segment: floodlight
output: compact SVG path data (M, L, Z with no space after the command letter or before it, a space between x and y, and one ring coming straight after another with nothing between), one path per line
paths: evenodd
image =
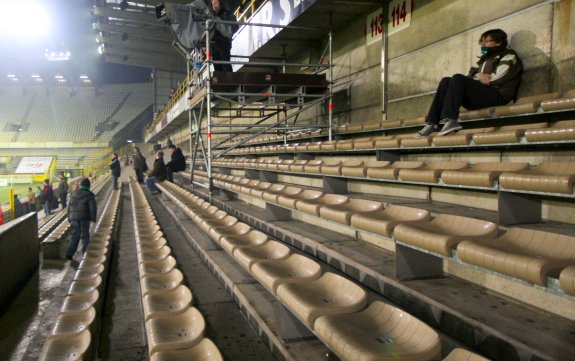
M82 79L88 79L88 76L86 75L80 75L79 78Z
M10 78L16 78L16 75L12 74L7 74L7 77Z
M0 23L0 33L20 37L37 37L46 36L50 31L50 21L48 11L42 6L38 0L23 0L19 1L15 1L4 4L2 9L4 14L7 14ZM24 26L22 22L22 16L15 16L15 14L20 14L22 9L26 9L26 23L31 25Z

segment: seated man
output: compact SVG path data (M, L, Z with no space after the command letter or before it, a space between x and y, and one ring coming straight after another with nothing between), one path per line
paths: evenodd
M507 47L507 34L501 29L491 29L482 34L479 40L482 54L476 67L472 67L468 75L456 74L452 77L445 77L440 82L426 118L426 125L416 133L416 137L427 136L439 130L439 125L444 124L438 135L443 135L458 131L462 128L458 121L459 115L459 110L461 106L469 110L473 110L506 104L515 99L523 70L522 63L516 52Z
M163 157L164 155L163 151L159 150L156 154L156 159L155 159L152 171L148 175L148 177L145 182L148 188L152 194L157 194L161 193L155 183L164 181L166 178L166 167L164 163Z
M167 176L168 181L173 182L173 174L186 169L186 162L185 157L181 149L172 144L170 144L168 148L171 156L171 160L166 164L166 168Z

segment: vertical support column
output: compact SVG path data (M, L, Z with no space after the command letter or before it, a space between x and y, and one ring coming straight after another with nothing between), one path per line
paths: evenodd
M212 92L212 57L210 43L210 36L209 31L211 23L211 19L206 21L206 30L205 34L206 42L206 49L207 71L208 73L206 90L207 102L207 138L208 136L207 144L207 159L205 159L208 176L208 188L210 195L210 202L211 200L211 194L213 190L213 186L212 169L211 163L212 157L212 146L211 141L212 135L211 131L212 121L211 117L212 107L212 98L211 100Z
M387 49L388 43L388 20L387 16L389 8L389 2L383 2L383 19L384 19L381 49L381 71L382 93L382 117L384 121L387 117L388 81L387 71L388 55Z
M328 140L332 142L333 136L333 102L332 104L333 98L333 55L332 42L333 38L332 29L332 15L330 12L330 20L329 43L329 72L328 70L329 78L328 88L329 94L328 109L329 129L328 136Z

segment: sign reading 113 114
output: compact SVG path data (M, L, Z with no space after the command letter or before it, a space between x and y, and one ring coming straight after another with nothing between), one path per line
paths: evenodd
M389 4L389 8L387 16L387 30L389 35L409 27L411 19L412 9L412 0L392 0ZM366 44L369 45L381 41L384 25L384 16L383 11L381 8L368 15L366 22L365 32L366 38Z

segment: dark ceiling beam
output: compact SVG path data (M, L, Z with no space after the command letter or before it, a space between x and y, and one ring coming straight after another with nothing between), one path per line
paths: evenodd
M112 32L121 34L136 35L140 37L155 40L167 42L171 43L174 39L168 27L162 28L157 27L151 28L146 28L134 26L122 26L113 24L99 23L95 23L94 27L96 30L108 32Z
M164 70L166 71L182 73L186 71L186 69L184 65L173 63L158 63L150 60L138 58L134 58L127 56L118 55L111 53L113 54L106 54L103 59L107 62L126 65L135 66L153 69Z
M122 10L105 7L94 7L94 15L109 18L114 18L123 19L136 22L150 25L161 26L166 26L163 22L158 22L154 13L149 13L130 11L122 11Z
M132 36L125 37L116 33L108 33L108 35L100 36L99 34L96 38L100 41L98 42L108 45L112 45L116 47L121 47L144 50L162 54L176 55L176 50L171 45L170 43L157 41L151 41L141 38L137 38L137 34Z

